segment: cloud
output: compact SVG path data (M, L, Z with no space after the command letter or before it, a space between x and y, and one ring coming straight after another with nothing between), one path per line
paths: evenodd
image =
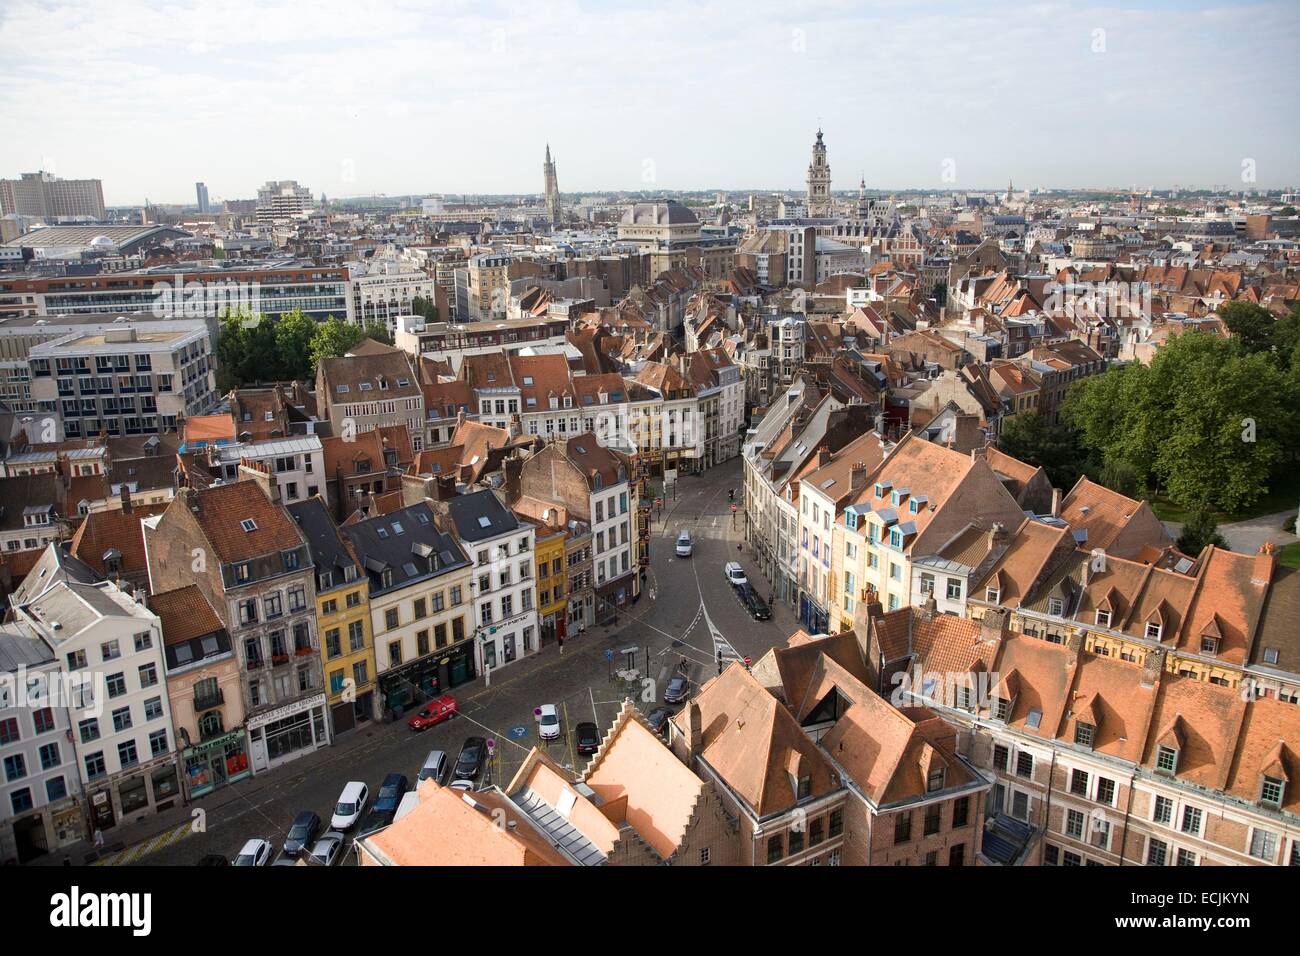
M1286 110L1300 98L1300 19L1290 3L1109 5L989 2L630 2L446 3L322 0L310 6L233 0L219 4L12 0L0 10L0 175L17 175L54 156L62 175L102 177L108 202L191 201L194 180L205 180L215 196L250 197L267 178L292 178L327 194L541 191L541 150L550 140L565 191L654 188L799 188L817 123L825 130L837 188L850 188L864 172L870 186L942 187L941 163L954 158L960 186L1150 184L1235 183L1243 156L1256 159L1261 187L1300 181L1300 136Z

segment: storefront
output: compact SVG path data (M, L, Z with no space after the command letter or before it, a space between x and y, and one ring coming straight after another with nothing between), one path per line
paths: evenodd
M344 700L332 705L330 711L333 733L336 738L341 735L367 723L374 718L375 693L369 690L357 696L355 700Z
M635 574L628 574L596 588L596 622L602 624L611 620L619 613L623 611L633 596Z
M121 822L134 822L148 814L172 809L181 795L177 764L173 755L128 773L122 773L107 783L88 792L89 814L92 829L107 830Z
M255 774L270 769L311 751L329 745L331 739L327 724L327 704L325 694L320 694L261 714L248 720L252 769Z
M219 737L182 750L183 779L188 799L197 798L229 784L251 776L246 735L242 728Z

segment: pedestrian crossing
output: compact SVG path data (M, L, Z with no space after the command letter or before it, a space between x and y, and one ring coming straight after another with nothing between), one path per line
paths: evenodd
M191 833L192 824L187 822L147 840L125 849L102 857L94 862L94 866L117 866L134 864L144 857L170 846Z
M728 540L737 540L739 532L731 531L729 518L725 524L721 522L716 526L706 525L692 525L687 528L690 532L693 539ZM676 539L683 528L669 526L660 531L658 536L665 539Z

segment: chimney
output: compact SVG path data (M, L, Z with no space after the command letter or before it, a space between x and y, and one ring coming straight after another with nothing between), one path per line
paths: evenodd
M971 450L971 459L973 463L986 458L987 454L987 446L983 447L973 447Z
M513 502L521 496L521 483L523 462L522 458L513 456L503 461L503 472L504 476L503 489L507 500Z
M985 643L992 644L1001 644L1007 633L1007 625L1008 617L1005 611L998 609L991 609L986 611L980 621L980 640Z
M987 550L989 554L1001 545L1005 545L1009 537L1005 525L1001 522L994 522L992 525L988 534Z
M1266 588L1270 583L1275 571L1278 560L1274 543L1265 541L1261 546L1258 553L1254 557L1251 582L1252 586Z
M850 491L857 491L865 487L866 481L867 468L865 462L857 461L852 466L850 472Z
M825 446L818 448L817 455L817 467L820 468L830 463L831 453Z
M917 608L916 615L917 620L925 622L932 621L937 611L937 601L931 592L926 598L924 602Z
M703 740L701 711L698 703L693 698L687 709L684 737L687 753L687 763L689 767L699 755L702 750Z
M126 514L130 514L132 509L131 496L128 482L124 480L120 484L120 488L121 510Z
M509 419L507 431L511 442L515 441L521 436L522 432L520 417L518 413L512 413Z
M1149 689L1155 686L1163 669L1166 652L1163 648L1154 648L1148 652L1144 660L1140 678L1140 686Z
M1061 489L1053 487L1050 510L1051 517L1060 517L1060 508L1062 497Z

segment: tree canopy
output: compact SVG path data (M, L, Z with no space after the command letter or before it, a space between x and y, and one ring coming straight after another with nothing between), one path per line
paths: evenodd
M244 311L229 312L221 317L217 347L218 369L218 386L224 391L255 382L314 379L316 366L321 358L341 356L363 339L370 338L391 345L393 341L384 323L374 320L358 325L331 317L324 322L318 322L298 309L273 318Z

